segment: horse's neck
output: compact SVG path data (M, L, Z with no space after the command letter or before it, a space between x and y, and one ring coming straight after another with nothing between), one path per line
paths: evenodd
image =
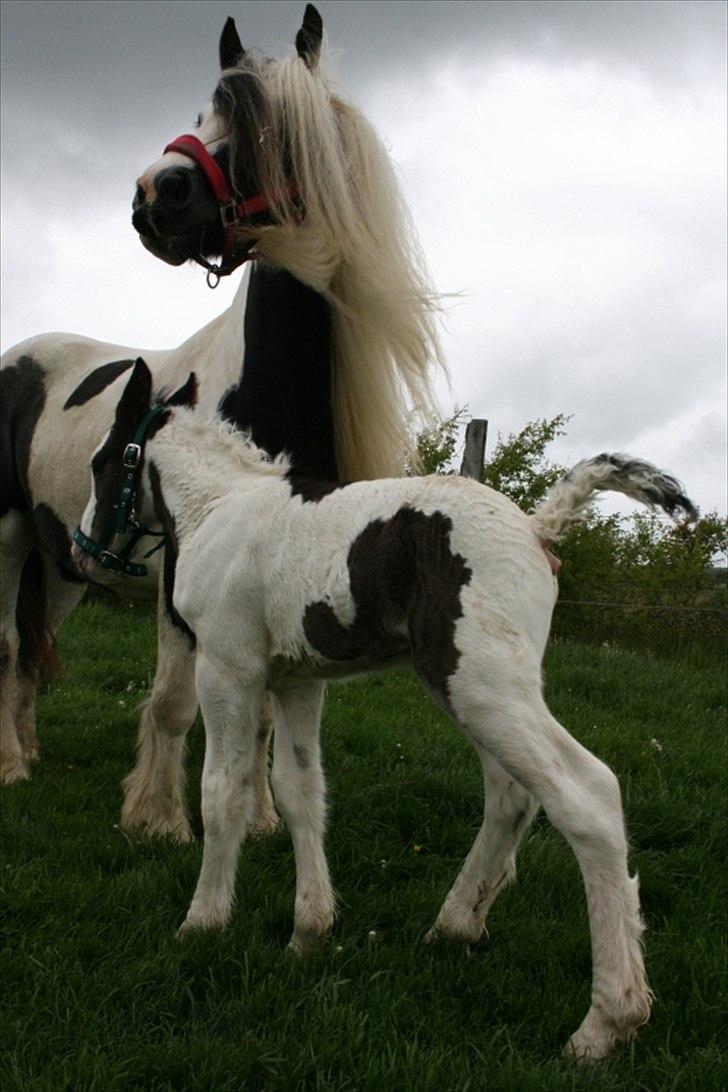
M321 296L285 271L256 261L250 276L244 320L245 346L242 373L236 386L227 394L220 407L222 417L249 431L255 443L274 456L285 450L296 470L324 480L337 480L331 390L331 322L328 303Z

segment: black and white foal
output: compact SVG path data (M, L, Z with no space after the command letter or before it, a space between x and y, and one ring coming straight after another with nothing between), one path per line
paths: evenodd
M540 804L577 856L586 889L593 947L592 1007L566 1048L575 1056L602 1057L649 1018L650 997L643 966L637 877L630 878L619 787L613 772L571 737L551 715L542 696L540 668L558 588L545 547L582 515L595 490L608 488L692 517L695 511L675 481L643 462L605 455L578 464L531 517L494 490L458 476L380 480L335 487L295 478L283 457L274 461L220 420L203 423L179 402L194 400L194 378L151 422L137 476L138 515L163 526L176 557L173 606L196 639L196 684L207 736L201 798L205 832L202 869L183 929L223 927L230 917L238 851L254 812L253 772L260 711L266 689L272 693L275 738L272 780L276 801L293 837L298 875L292 945L300 951L332 930L335 905L323 846L325 806L318 737L325 679L410 661L427 691L473 744L483 765L486 793L483 825L430 933L474 943L484 932L486 915L500 890L514 877L517 846ZM123 393L111 433L94 457L94 488L78 538L84 543L102 536L123 476L120 454L151 407L151 374L140 359Z

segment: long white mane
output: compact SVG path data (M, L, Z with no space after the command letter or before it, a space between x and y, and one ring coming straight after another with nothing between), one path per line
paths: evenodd
M401 473L406 455L412 456L412 424L437 412L430 382L434 365L443 366L437 331L438 303L389 157L379 137L361 112L334 93L321 61L311 71L297 53L275 62L247 53L229 74L244 72L256 82L264 106L257 148L258 172L262 188L275 210L276 224L256 231L259 252L318 291L333 305L333 399L338 467L343 478L372 478ZM293 176L306 204L304 224L297 222L295 206L285 190ZM235 162L234 132L231 160Z

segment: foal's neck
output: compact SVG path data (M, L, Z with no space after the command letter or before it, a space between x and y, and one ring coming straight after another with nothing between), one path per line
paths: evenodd
M179 409L173 411L171 418L153 439L148 449L153 500L157 516L163 523L170 518L174 521L176 537L181 540L196 530L214 505L231 492L253 488L265 481L280 478L286 470L270 463L263 452L244 437L231 435L222 424L211 421L203 423L190 411Z

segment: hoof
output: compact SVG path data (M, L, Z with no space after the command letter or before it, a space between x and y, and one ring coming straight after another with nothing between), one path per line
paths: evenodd
M601 1014L599 1010L593 1007L588 1013L581 1025L568 1041L563 1052L564 1057L578 1064L589 1064L597 1062L609 1056L617 1044L632 1039L636 1031L636 1026L625 1027L620 1031L613 1022Z
M167 817L142 818L132 817L122 811L120 825L122 830L129 834L133 834L145 839L151 839L155 837L163 837L177 844L186 844L192 842L194 838L187 818L183 815Z
M611 1054L615 1044L613 1038L608 1038L595 1039L579 1035L579 1033L575 1033L569 1040L563 1050L563 1057L567 1060L579 1065L593 1064L607 1057Z
M31 774L26 762L22 759L16 759L13 763L9 763L3 767L0 773L0 782L7 785L30 779Z
M186 935L196 932L209 932L211 931L222 932L227 924L227 917L223 919L222 917L213 915L203 915L195 913L194 915L188 914L186 918L176 932L177 939L183 939Z
M464 949L467 955L471 954L471 947L487 936L487 930L483 926L477 934L473 929L469 932L455 932L447 930L440 924L436 923L427 931L421 942L426 945L442 942L458 945Z
M320 949L330 938L333 926L322 931L316 931L294 930L286 950L298 957L302 958L308 955L317 949Z
M286 947L287 952L300 959L304 958L320 947L325 938L294 933Z

